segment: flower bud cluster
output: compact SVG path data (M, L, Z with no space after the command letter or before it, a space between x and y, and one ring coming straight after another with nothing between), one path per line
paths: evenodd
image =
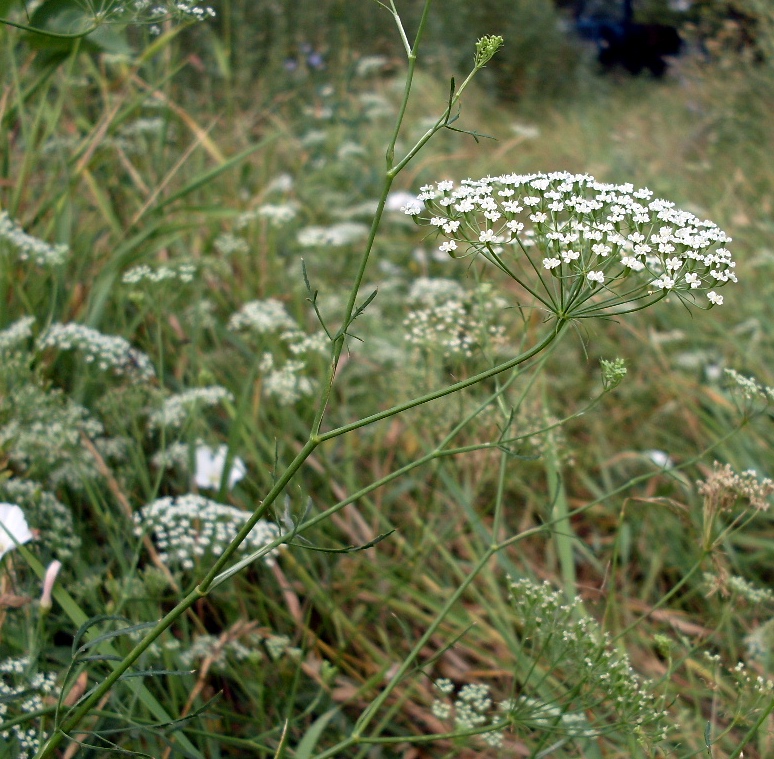
M408 343L430 351L440 351L444 358L455 356L472 357L475 349L492 347L496 350L507 345L505 326L493 324L499 312L507 308L507 302L502 298L491 296L489 283L482 284L478 292L467 293L455 280L420 278L414 282L407 300L417 307L410 311L404 321L407 331L405 338Z
M707 309L724 301L715 289L737 280L731 255L725 246L731 239L711 221L704 221L664 200L653 198L651 190L598 182L588 175L557 172L549 174L508 175L463 181L457 186L449 180L422 187L417 203L408 205L405 212L424 224L436 227L444 240L439 249L454 257L479 253L536 295L536 278L545 295L537 297L554 312L577 317L586 317L613 310L628 302L648 298L656 300L671 292L683 299L706 291ZM514 268L509 256L524 255L522 270L528 267L533 271L528 279ZM536 247L539 255L526 250Z
M185 570L193 569L196 561L206 556L218 557L232 541L248 519L250 513L192 494L176 497L167 497L158 499L147 505L134 515L136 536L146 531L152 532L160 557L168 566ZM241 553L252 553L266 546L280 534L275 524L260 519L239 548ZM275 547L264 556L264 562L271 566L278 551Z
M552 668L552 676L565 683L567 690L556 691L554 705L563 709L580 705L596 718L589 729L599 731L611 726L621 729L636 731L638 736L660 741L665 735L665 720L667 716L649 687L633 670L626 655L612 648L609 636L603 634L595 620L580 614L580 602L567 603L563 595L546 583L538 584L526 579L511 583L510 590L516 613L521 622L522 647L525 654L538 657ZM562 701L564 692L577 694L565 705Z

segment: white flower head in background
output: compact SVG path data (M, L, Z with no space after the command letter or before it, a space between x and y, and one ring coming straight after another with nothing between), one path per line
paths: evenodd
M198 445L196 449L196 465L194 479L197 487L207 489L218 489L222 479L227 457L228 447L224 445L219 446L215 451L207 445ZM228 476L228 486L231 490L246 475L246 467L242 459L234 456Z
M0 503L0 559L19 544L25 543L33 539L33 535L27 523L24 513L18 505L6 503Z

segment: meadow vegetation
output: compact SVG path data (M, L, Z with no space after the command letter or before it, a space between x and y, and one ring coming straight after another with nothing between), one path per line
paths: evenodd
M33 12L0 0L0 67L0 757L137 755L154 757L585 757L768 757L774 755L772 450L774 254L774 61L770 56L771 13L758 4L760 39L754 54L737 47L721 23L704 49L677 62L665 80L599 76L585 51L558 32L552 3L526 3L499 29L497 3L432 5L424 23L416 2L402 16L408 48L423 28L415 69L387 6L347 2L282 4L223 2L214 12L191 3L85 13L84 6L46 0Z

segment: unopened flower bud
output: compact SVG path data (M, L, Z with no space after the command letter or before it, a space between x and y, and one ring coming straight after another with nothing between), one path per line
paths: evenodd
M52 609L52 593L55 582L62 565L61 561L55 560L47 567L43 583L43 588L40 600L40 607L41 613L46 614Z

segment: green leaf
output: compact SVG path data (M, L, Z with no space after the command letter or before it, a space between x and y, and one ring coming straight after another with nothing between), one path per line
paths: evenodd
M96 25L93 11L88 4L82 4L75 0L44 0L31 17L29 26L36 30L27 37L31 45L49 51L70 52L79 44L83 50L94 52L103 52L128 55L131 51L122 28L106 24Z
M313 723L305 734L298 746L295 752L295 759L310 759L317 743L328 723L339 710L335 708L323 714Z

